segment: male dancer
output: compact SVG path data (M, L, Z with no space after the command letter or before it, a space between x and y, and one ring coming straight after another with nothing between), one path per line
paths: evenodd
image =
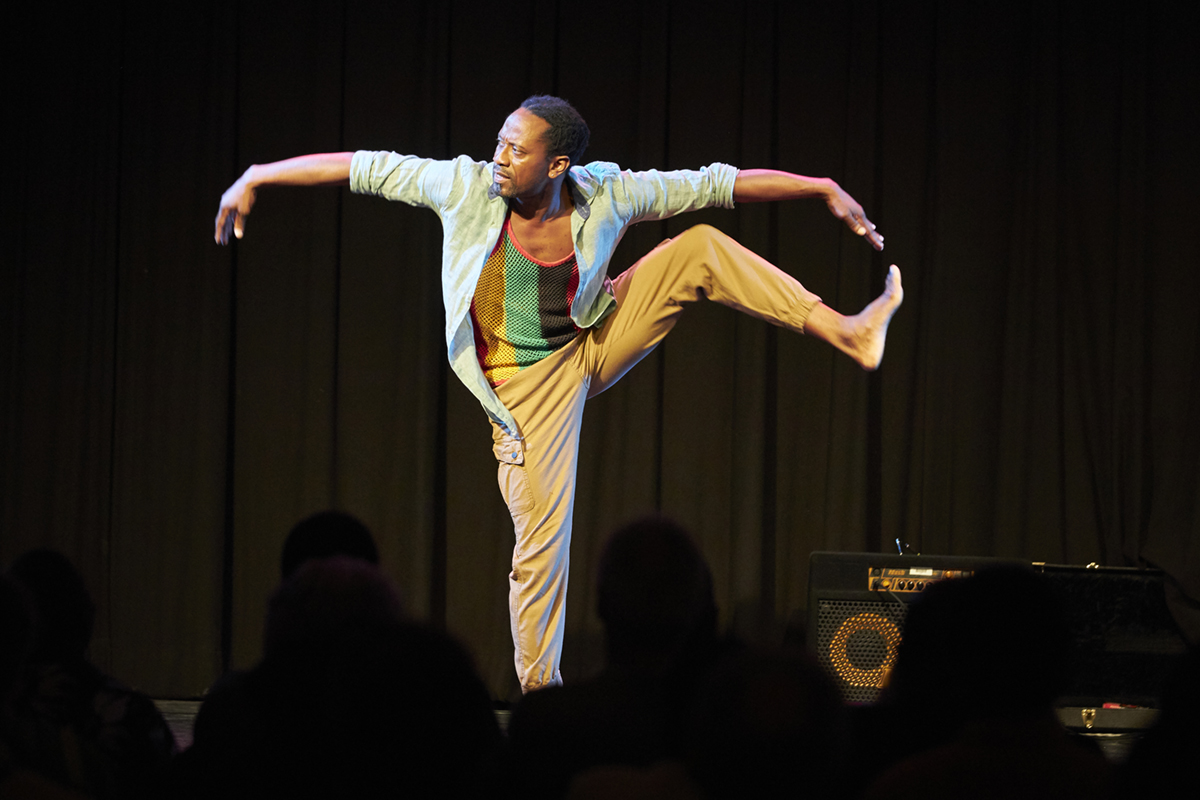
M870 370L882 359L888 322L903 299L899 269L891 266L884 293L854 317L838 315L795 280L710 226L698 226L660 245L611 282L606 275L612 253L629 225L710 206L732 207L734 203L818 197L854 231L880 250L884 242L859 205L834 182L770 170L741 170L717 163L697 171L633 173L603 161L578 166L589 139L589 128L570 103L555 97L533 96L505 120L490 164L462 156L445 162L384 152L317 154L251 167L223 194L215 226L217 243L241 237L258 188L267 185L337 185L435 210L444 223L443 284L449 358L455 373L480 401L491 420L501 490L513 518L516 540L510 577L510 609L516 668L523 692L558 683L580 424L586 399L607 389L655 347L677 321L682 304L706 297L794 331L825 340Z

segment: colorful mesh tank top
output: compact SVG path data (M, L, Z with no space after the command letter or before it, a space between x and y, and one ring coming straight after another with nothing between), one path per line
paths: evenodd
M574 252L563 260L553 263L542 262L524 252L511 232L511 221L508 217L496 246L484 265L470 307L478 360L488 381L495 386L551 354L571 341L579 331L570 316L571 304L578 287L579 275Z

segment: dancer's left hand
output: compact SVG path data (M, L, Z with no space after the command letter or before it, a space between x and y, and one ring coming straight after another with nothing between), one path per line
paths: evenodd
M855 234L865 237L875 249L881 251L884 247L884 237L876 231L876 226L868 220L861 205L835 183L832 182L826 198L826 203L830 210L837 218L842 220Z

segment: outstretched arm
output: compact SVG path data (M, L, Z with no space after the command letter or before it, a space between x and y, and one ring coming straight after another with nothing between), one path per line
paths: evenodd
M339 153L307 155L268 164L251 166L243 174L222 196L215 224L215 239L218 244L227 244L231 230L235 238L243 238L245 221L255 202L257 189L266 185L294 185L298 186L343 185L349 182L352 152Z
M834 181L827 178L812 178L775 170L761 169L740 170L735 182L733 197L735 202L761 202L816 197L822 198L835 216L844 221L854 233L866 237L876 250L883 250L883 236L876 232L875 225L867 219L861 206Z

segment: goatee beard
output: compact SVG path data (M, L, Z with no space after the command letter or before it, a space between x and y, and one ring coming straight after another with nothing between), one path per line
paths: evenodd
M494 199L499 197L509 199L509 195L505 194L504 190L500 184L495 179L489 188L488 193L489 199Z

